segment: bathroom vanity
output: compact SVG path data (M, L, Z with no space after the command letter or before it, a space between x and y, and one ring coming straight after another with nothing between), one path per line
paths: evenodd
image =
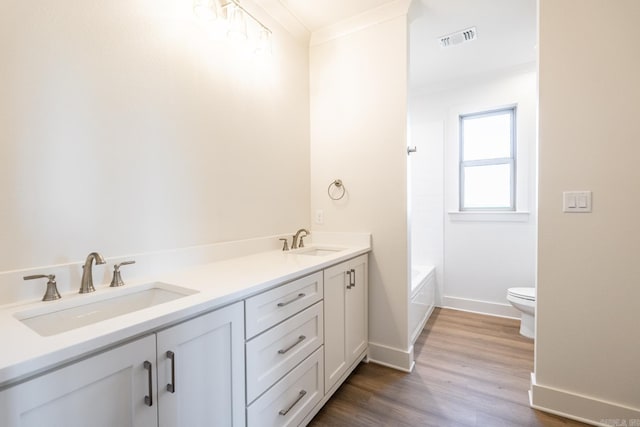
M13 427L57 425L74 426L165 426L210 425L213 419L216 426L289 426L306 425L368 352L368 245L336 248L311 248L289 253L270 251L198 266L162 277L163 282L192 291L172 300L99 322L50 334L43 329L31 329L23 316L36 313L41 305L12 305L1 310L0 317L3 327L0 338L24 348L10 350L0 358L0 425ZM131 284L129 290L144 289L144 284ZM67 306L74 306L74 297L70 297ZM64 304L64 299L51 304ZM109 288L96 291L107 293Z

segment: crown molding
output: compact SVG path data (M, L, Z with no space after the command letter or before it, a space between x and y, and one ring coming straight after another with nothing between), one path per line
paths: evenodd
M318 30L311 34L310 46L315 46L347 35L401 16L407 16L411 0L395 0L352 17Z
M278 0L253 0L253 2L259 6L277 22L289 33L297 40L306 44L309 42L311 33L293 13Z

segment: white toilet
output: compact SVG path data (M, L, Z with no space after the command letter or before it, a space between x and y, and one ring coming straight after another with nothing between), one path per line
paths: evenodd
M507 299L516 309L522 312L521 317L521 321L520 334L526 337L534 339L535 333L535 288L531 287L508 288Z

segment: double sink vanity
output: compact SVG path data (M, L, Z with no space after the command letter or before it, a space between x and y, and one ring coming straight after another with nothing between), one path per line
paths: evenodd
M289 251L271 250L190 266L146 280L133 280L120 287L99 286L90 294L68 293L57 301L20 303L0 306L0 337L5 347L0 357L0 425L13 427L38 426L294 426L307 424L368 352L368 255L371 237L333 245L321 244Z

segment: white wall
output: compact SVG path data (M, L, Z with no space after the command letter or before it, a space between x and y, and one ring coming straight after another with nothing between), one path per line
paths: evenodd
M252 11L273 28L273 57L266 59L242 56L229 42L208 40L206 31L193 20L192 1L167 0L85 1L53 0L45 2L3 2L0 6L0 239L0 271L83 260L90 251L99 250L105 257L288 232L309 224L309 147L308 46L295 40L253 5Z
M444 210L444 278L439 280L442 305L502 315L517 315L506 300L507 288L517 286L535 286L536 222L535 218L536 92L536 72L531 65L460 83L458 87L412 94L410 104L413 144L423 146L431 156L443 155L445 166L439 166L434 158L413 184L414 202L419 207L426 194L435 206L442 206ZM469 213L449 214L458 211L459 154L458 119L460 114L482 111L517 104L517 179L517 210L529 214L483 214ZM426 251L419 245L433 245L438 239L437 221L443 216L418 211L414 221L414 247L418 248L418 257ZM429 136L426 131L438 123L444 123L444 138L436 139L434 135ZM423 220L431 226L424 235L415 234ZM444 194L433 188L435 183L442 185L444 179ZM436 247L428 252L438 263ZM437 269L442 270L442 264L436 264ZM418 243L426 239L428 243Z
M409 178L410 186L408 190L411 216L410 223L411 252L410 256L412 265L417 266L435 266L436 281L440 296L443 279L444 255L444 120L432 120L421 111L419 107L425 100L410 95L409 109L409 146L416 147L417 151L409 156Z
M409 368L407 268L406 134L407 38L406 5L401 12L388 19L380 19L351 31L338 31L321 41L314 33L310 54L311 118L311 210L313 214L319 209L324 211L324 224L314 224L314 229L326 231L368 231L373 235L373 251L370 257L369 324L371 356L374 360ZM343 179L347 192L346 198L336 203L327 196L327 186L336 178Z
M540 124L538 277L536 361L533 394L534 405L598 422L619 419L630 425L640 419L640 344L638 325L640 232L638 186L640 179L638 136L640 132L640 84L640 56L635 31L640 11L640 2L633 0L540 0ZM566 214L562 212L562 192L569 190L593 190L593 212L589 214Z

